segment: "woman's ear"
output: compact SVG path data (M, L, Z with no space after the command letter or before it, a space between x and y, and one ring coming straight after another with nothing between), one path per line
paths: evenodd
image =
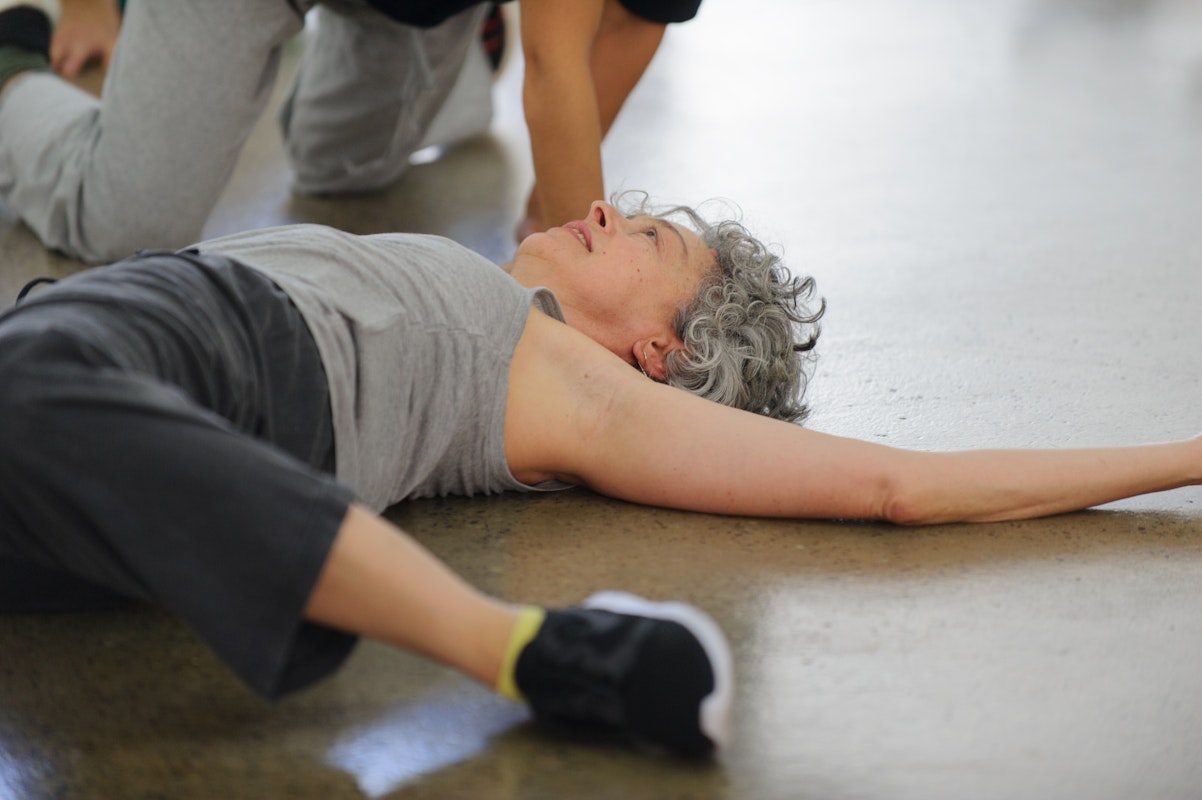
M658 382L665 383L667 379L667 366L666 361L668 354L675 350L683 348L683 343L675 336L667 337L661 336L642 339L634 343L632 350L632 355L635 361L647 376Z

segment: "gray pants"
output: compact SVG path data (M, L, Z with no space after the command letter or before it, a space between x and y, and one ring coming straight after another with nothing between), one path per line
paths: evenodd
M279 67L282 46L302 29L310 0L130 0L119 41L100 101L49 74L28 75L12 85L0 104L0 195L49 247L90 262L115 260L142 248L178 248L199 239L201 229L228 180L246 138L268 102ZM370 190L398 179L453 86L487 8L477 6L430 30L397 24L357 0L328 0L318 9L319 23L308 44L292 94L282 110L281 123L298 190L313 193Z

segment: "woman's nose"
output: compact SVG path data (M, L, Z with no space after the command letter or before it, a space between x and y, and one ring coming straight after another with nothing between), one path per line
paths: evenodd
M612 206L604 201L598 200L592 203L590 210L589 219L598 225L603 229L608 230L616 223L616 219L620 216Z

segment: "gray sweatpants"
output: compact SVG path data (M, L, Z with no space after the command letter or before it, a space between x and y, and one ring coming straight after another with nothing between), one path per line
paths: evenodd
M270 97L284 44L302 29L311 0L131 0L100 101L49 74L32 74L13 83L0 102L0 195L49 247L93 263L118 259L140 248L177 248L199 239L201 229L228 180L242 146ZM397 24L358 0L329 0L320 4L318 25L307 46L292 94L282 110L281 123L298 190L313 193L379 189L399 177L455 82L486 8L479 5L429 30Z

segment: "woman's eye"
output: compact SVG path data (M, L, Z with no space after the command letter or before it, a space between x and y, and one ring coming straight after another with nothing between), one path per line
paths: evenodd
M649 228L644 233L652 239L657 239L657 230L654 228Z

